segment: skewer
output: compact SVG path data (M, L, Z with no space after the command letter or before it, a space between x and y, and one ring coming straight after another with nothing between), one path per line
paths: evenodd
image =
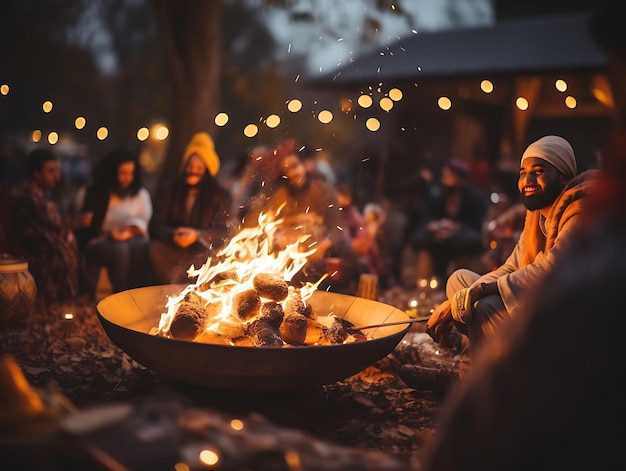
M367 325L363 326L355 326L350 328L351 331L355 331L378 327L392 326L396 325L409 324L421 322L427 322L431 316L425 316L416 318L404 321L399 321L387 323L383 323Z

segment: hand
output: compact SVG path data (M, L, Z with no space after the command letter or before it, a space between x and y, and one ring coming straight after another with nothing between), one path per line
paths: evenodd
M177 245L183 248L186 248L196 242L198 238L198 234L196 230L192 228L188 227L180 227L175 230L173 237L173 242Z
M123 227L115 228L110 231L110 235L111 239L122 242L134 237L134 233L129 227Z
M444 346L450 346L448 343L448 339L454 326L454 322L451 310L451 304L449 300L446 300L438 306L435 309L427 323L427 332L435 342L439 343Z

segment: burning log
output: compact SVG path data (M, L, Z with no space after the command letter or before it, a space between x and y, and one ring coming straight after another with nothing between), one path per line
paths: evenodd
M324 331L326 339L331 343L337 344L345 342L351 334L349 330L353 325L347 321L339 318L334 318L333 323Z
M289 286L286 281L277 275L271 274L259 273L253 279L253 286L259 296L270 300L279 302L284 300L287 298L289 291Z
M262 302L255 289L249 289L234 295L232 303L232 315L243 321L251 319L259 314Z
M314 318L311 305L304 302L301 297L298 291L293 290L289 295L285 302L285 308L284 306L285 315L298 314L303 315L308 318Z
M216 329L212 328L205 330L194 339L195 342L202 343L206 343L232 345L240 339L244 338L246 334L246 328L239 320L225 319L220 322Z
M282 305L280 303L273 301L264 303L261 307L260 317L267 319L269 324L275 328L278 329L283 321L284 317L284 313Z
M301 314L290 314L285 317L279 329L280 335L284 342L291 345L304 345L307 335L307 326L308 328L307 318Z
M278 346L282 347L284 343L277 328L272 325L272 320L267 317L259 317L249 324L247 329L247 333L255 346Z
M231 269L217 274L210 280L197 286L197 289L202 292L210 289L216 286L223 284L227 282L234 282L235 284L240 282L239 275L235 269Z
M205 328L208 317L207 311L201 298L196 293L188 293L178 307L170 328L170 333L172 337L176 339L193 341Z

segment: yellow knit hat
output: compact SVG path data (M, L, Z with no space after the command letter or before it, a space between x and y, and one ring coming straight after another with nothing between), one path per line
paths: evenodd
M186 165L188 159L194 154L198 155L202 160L210 173L213 177L217 174L220 167L220 160L215 150L214 143L209 134L205 132L199 132L194 135L187 146L183 155L182 167Z

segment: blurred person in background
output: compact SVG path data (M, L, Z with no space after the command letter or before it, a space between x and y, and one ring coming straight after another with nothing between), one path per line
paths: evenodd
M79 278L80 274L79 251L74 231L91 224L92 214L88 213L70 217L61 213L58 205L51 195L61 180L60 162L55 153L49 149L37 148L29 153L26 160L27 174L25 181L15 187L12 194L13 239L16 255L25 259L29 265L29 270L35 279L39 298L45 302L74 302L80 294Z
M488 207L487 196L469 183L470 166L460 159L451 159L443 166L437 191L432 191L420 224L409 237L409 243L417 256L417 279L429 278L433 276L444 282L449 274L451 264L459 265L472 256L480 256L484 250L482 230Z
M187 272L191 265L198 269L221 248L228 236L228 225L232 203L231 195L219 182L216 177L220 167L220 159L216 152L212 138L204 132L194 134L184 151L180 173L163 189L158 194L155 199L154 212L150 225L150 233L151 241L149 249L150 260L157 282L165 284L170 283L190 283Z
M83 275L89 293L94 296L101 266L106 268L114 292L116 292L147 285L150 268L148 253L149 236L148 229L153 210L151 195L143 185L142 173L137 152L128 149L120 148L108 153L94 172L94 183L87 188L82 209L94 214L91 224L77 233L83 261Z
M342 182L335 185L342 218L341 228L349 241L356 256L358 265L357 270L359 274L364 273L375 273L376 267L371 265L370 254L375 255L378 251L375 238L371 237L371 231L368 231L366 219L353 200L353 191L348 183Z
M275 189L263 202L262 207L256 208L255 213L248 216L246 224L256 224L259 212L274 213L280 208L278 217L284 221L278 226L274 236L275 250L282 250L288 245L294 243L304 235L310 235L309 239L302 244L303 251L315 249L314 253L308 257L308 262L294 278L293 282L306 281L317 282L325 273L330 275L320 286L322 290L329 285L332 290L347 293L355 293L357 281L357 259L350 242L341 229L342 217L335 187L324 179L309 175L298 153L298 147L294 141L288 139L275 149L280 175L274 185Z
M274 187L279 180L281 173L275 149L264 146L258 146L253 148L246 157L240 179L231 188L231 194L233 202L232 216L236 224L244 225L255 224L257 220L249 220L248 215L252 213L253 217L258 217L260 209L265 203L265 199L274 191Z

